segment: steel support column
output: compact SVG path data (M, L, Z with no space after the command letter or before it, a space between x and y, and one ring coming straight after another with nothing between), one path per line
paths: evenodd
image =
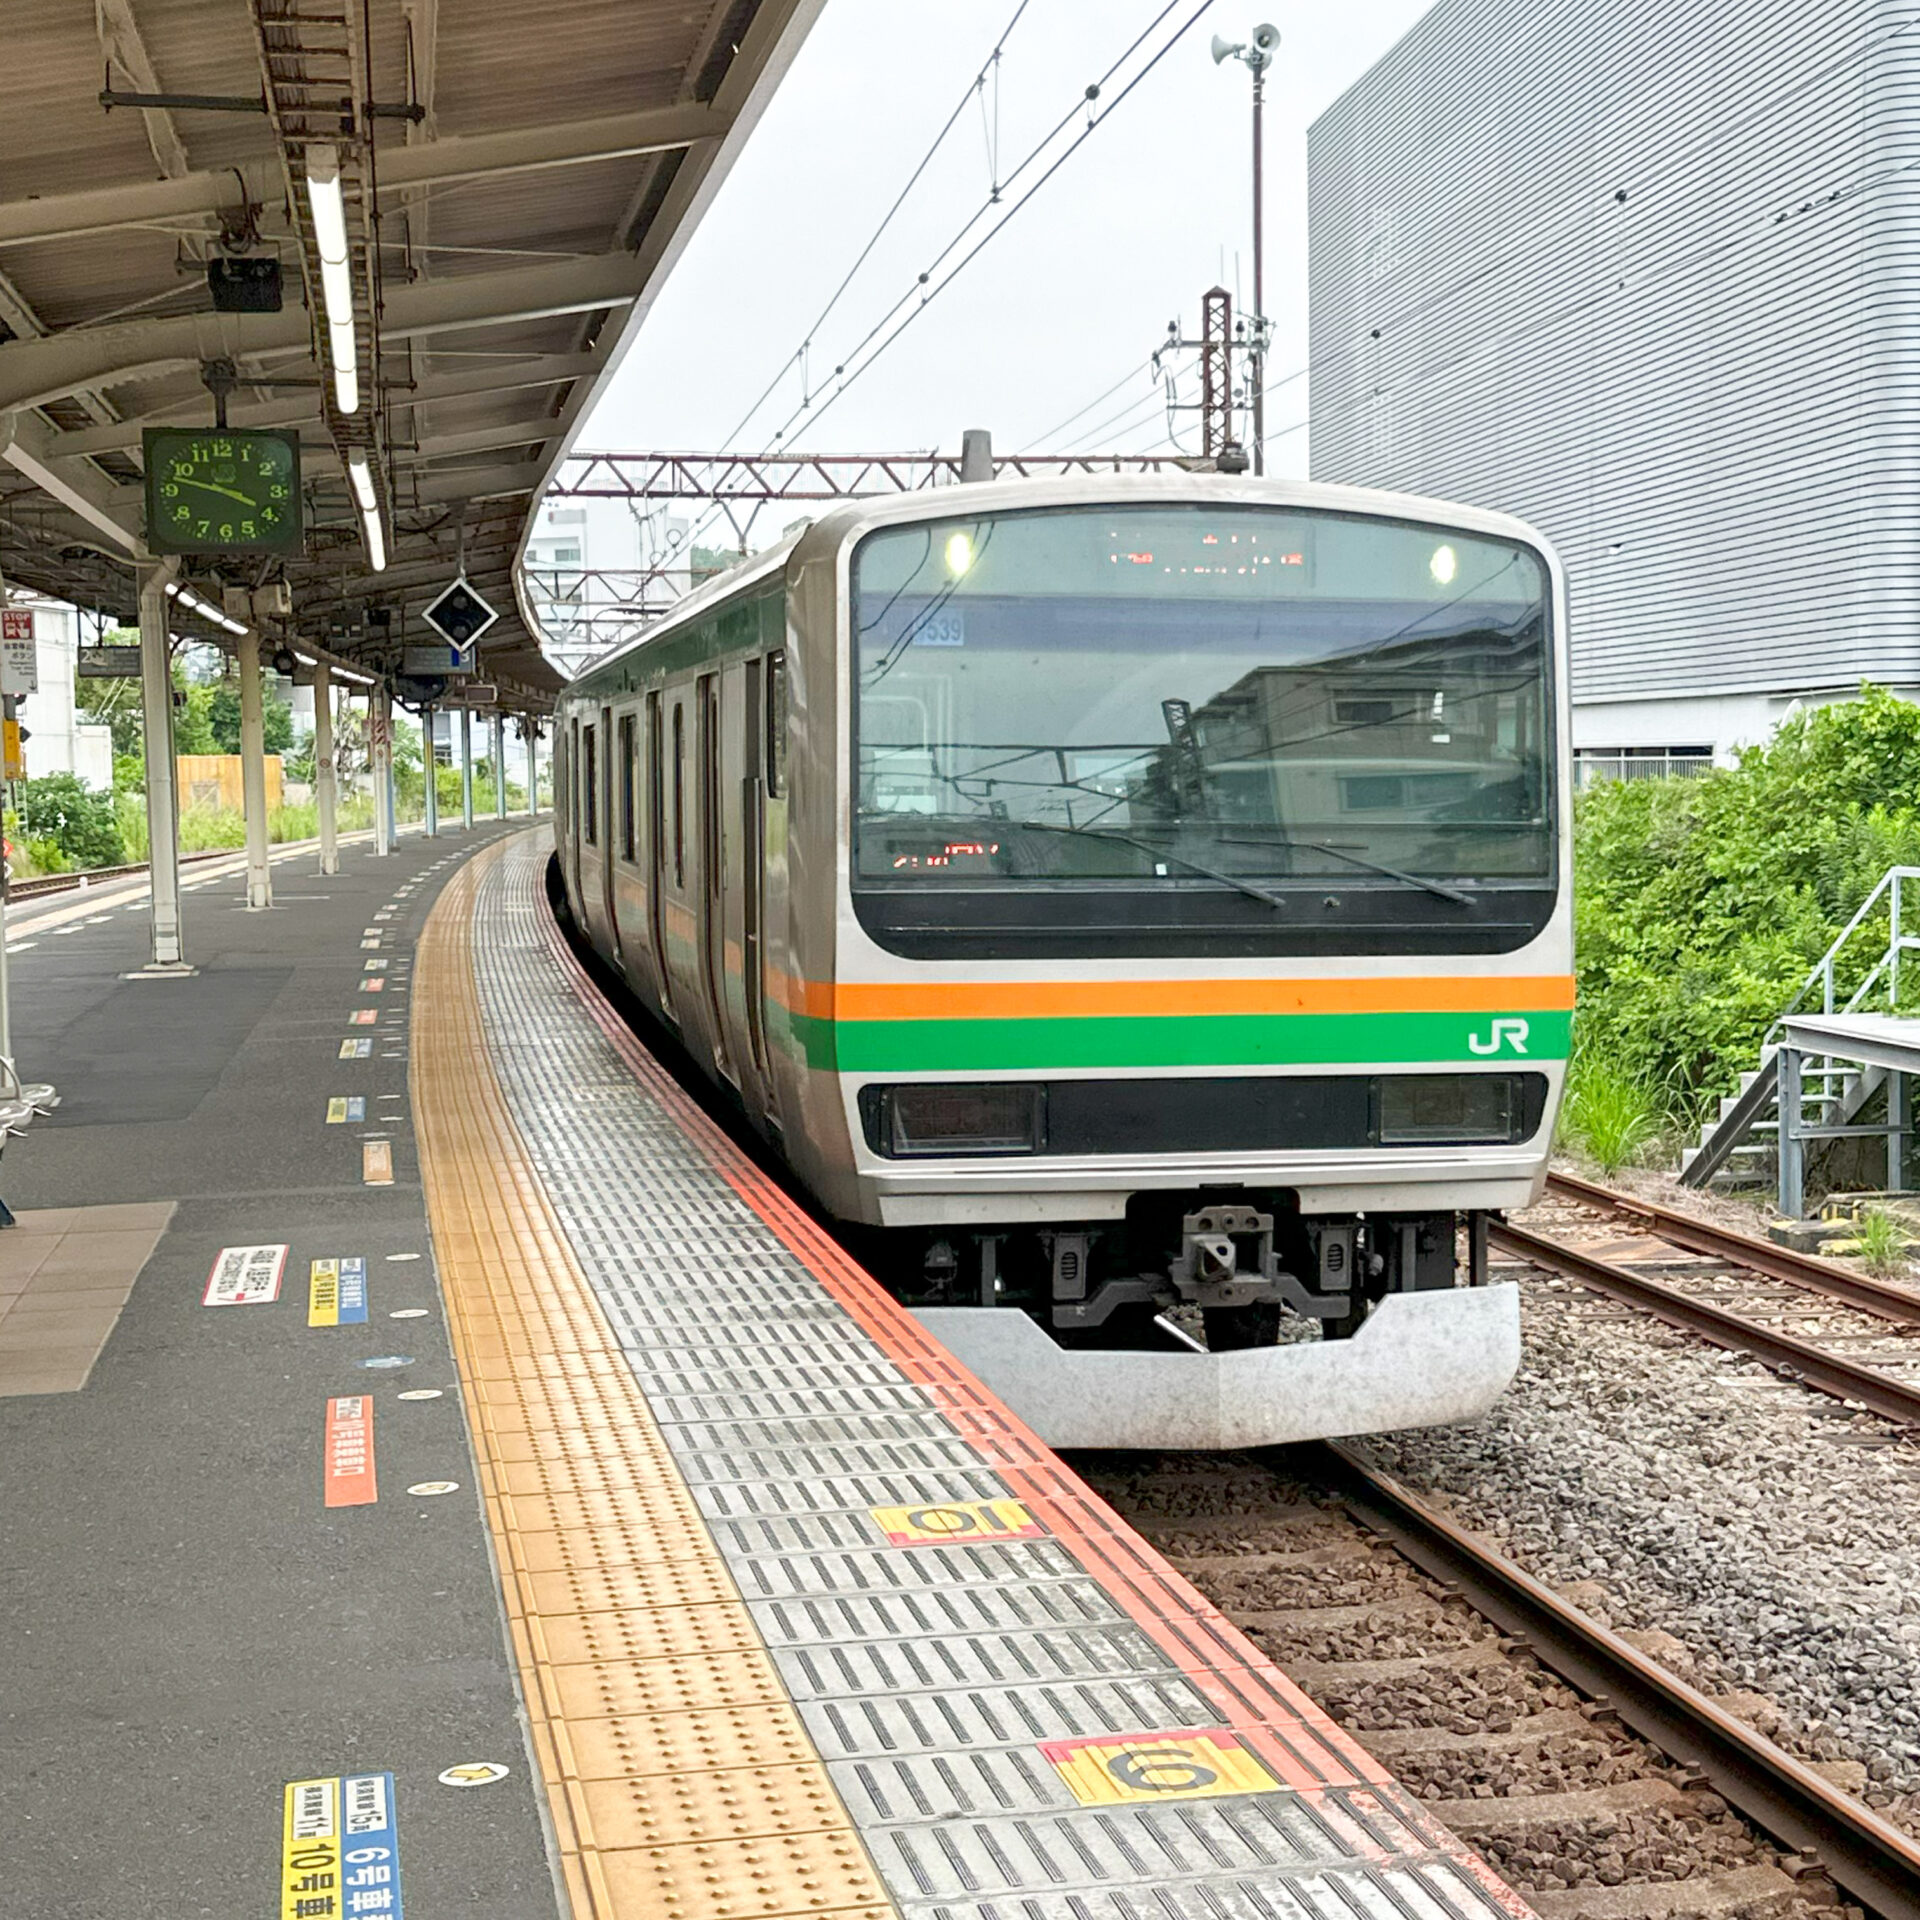
M319 872L325 876L339 873L337 830L337 797L331 668L325 661L316 663L313 683L315 792L319 846Z
M384 686L368 690L368 715L369 764L375 807L375 856L388 856L394 851L395 823L392 742L392 703L390 691Z
M528 814L530 819L537 819L539 811L538 804L538 776L537 761L538 727L537 722L530 719L527 737L527 786Z
M1804 1205L1804 1142L1802 1136L1802 1053L1797 1049L1783 1045L1778 1052L1778 1188L1777 1203L1780 1214L1787 1219L1800 1219Z
M496 710L492 723L492 756L496 793L496 819L504 821L508 814L507 785L505 762L505 717Z
M142 572L139 599L150 899L152 965L157 968L185 968L181 921L178 858L178 815L167 588L177 565L169 560Z
M258 629L250 623L235 643L240 685L240 737L246 840L246 899L248 910L264 910L272 906L266 783L264 768L264 722Z
M470 833L474 824L474 797L471 714L470 710L462 707L460 717L460 743L461 747L463 828Z
M424 794L423 835L430 839L437 837L439 829L439 815L437 781L438 762L434 732L435 710L429 706L421 714L423 750Z

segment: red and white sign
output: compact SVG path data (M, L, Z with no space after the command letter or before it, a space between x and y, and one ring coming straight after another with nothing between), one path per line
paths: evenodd
M215 1260L203 1296L204 1306L224 1306L268 1303L277 1299L289 1250L288 1244L224 1247Z
M324 1503L329 1509L377 1502L373 1437L373 1404L369 1395L337 1397L328 1401L324 1453Z
M14 609L0 612L0 692L11 697L25 697L38 692L35 617L31 610Z

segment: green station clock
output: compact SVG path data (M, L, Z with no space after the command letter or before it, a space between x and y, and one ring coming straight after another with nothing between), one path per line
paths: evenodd
M178 428L147 428L143 434L148 545L154 552L176 554L298 554L304 547L299 444L296 434L270 431Z

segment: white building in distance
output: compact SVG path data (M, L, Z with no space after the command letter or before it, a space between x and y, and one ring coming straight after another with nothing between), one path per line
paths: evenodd
M1571 577L1575 748L1592 770L1646 771L1764 739L1793 704L1848 696L1865 680L1920 691L1920 279L1911 268L1920 227L1920 31L1883 0L1664 0L1444 0L1314 125L1309 136L1312 473L1318 479L1419 491L1520 514L1555 542Z

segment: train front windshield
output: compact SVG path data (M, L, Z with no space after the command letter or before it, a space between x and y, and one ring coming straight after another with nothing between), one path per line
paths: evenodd
M1469 947L1511 947L1545 916L1555 879L1548 575L1526 547L1448 529L1289 508L1151 506L1044 510L916 524L869 534L854 554L855 891L862 918L892 944L938 952L941 935L999 928L1019 951L1044 952L1047 933L1118 937L1182 928L1260 951L1385 950L1407 928L1420 946L1452 927Z

